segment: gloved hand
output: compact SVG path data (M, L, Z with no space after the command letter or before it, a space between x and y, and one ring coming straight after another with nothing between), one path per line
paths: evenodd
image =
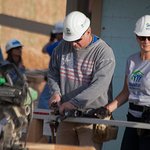
M96 117L102 119L107 118L105 117L111 116L112 113L108 112L110 111L104 107L99 107L101 108L96 109L95 114Z
M93 129L93 136L92 138L94 142L99 143L105 142L111 140L115 139L117 138L118 128L117 126L112 126L104 124L94 124ZM96 117L100 119L110 120L113 119L112 114L113 113L110 113L108 109L104 107L99 107L101 108L96 109L95 114Z

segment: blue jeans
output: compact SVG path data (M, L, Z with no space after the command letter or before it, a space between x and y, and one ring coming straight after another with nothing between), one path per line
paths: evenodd
M38 108L43 109L49 109L49 107L48 102L50 98L50 90L48 84L46 83L42 92L39 98L38 104Z

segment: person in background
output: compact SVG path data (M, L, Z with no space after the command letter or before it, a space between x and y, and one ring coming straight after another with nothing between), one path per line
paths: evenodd
M42 52L44 53L48 53L50 57L51 55L53 50L59 43L62 39L63 27L63 22L57 22L54 27L50 35L50 38L48 43L43 47Z
M47 51L47 47L52 44L52 43L57 41L56 36L56 34L51 31L49 37L49 41L43 46L42 51L44 54L48 54Z
M52 53L55 48L60 42L62 40L63 32L63 22L59 22L57 23L56 23L51 33L52 37L50 38L50 42L49 42L43 47L42 51L46 53L51 57ZM39 97L38 104L38 108L43 109L49 109L48 101L50 98L50 92L49 92L50 90L48 84L46 83ZM45 80L47 83L47 77L46 75ZM53 38L53 42L52 40Z
M21 42L19 40L15 39L13 39L9 40L6 44L6 47L5 47L7 55L6 61L10 62L11 63L15 64L18 69L18 71L22 74L26 73L25 72L25 67L23 63L22 54L22 50L23 46ZM16 82L17 78L16 74L13 74L13 71L12 74L11 73L14 83Z
M92 33L90 25L90 19L81 12L77 11L73 11L67 15L64 21L63 39L60 43L55 49L52 54L49 68L48 79L48 83L51 90L51 97L49 103L50 107L54 105L58 106L60 114L63 115L67 111L77 110L79 109L85 111L89 109L96 109L107 104L109 97L108 92L109 86L111 82L114 71L115 65L115 60L113 52L111 48L100 38ZM102 149L102 144L96 143L92 140L93 125L91 124L77 123L65 122L61 121L59 125L57 130L56 139L56 144L76 145L81 146L94 146L98 150Z
M7 57L5 61L7 61L14 64L21 75L22 74L24 77L26 69L23 63L22 53L23 45L19 40L15 39L13 39L9 40L6 44L5 49L6 49ZM32 98L33 101L37 99L38 95L37 91L35 90L31 87L29 87L30 95L30 97L28 94L27 99L27 101L31 101L30 99ZM11 72L10 70L10 75L14 84L18 84L19 80L20 79L15 71L16 70L12 70Z
M106 113L109 110L110 113L128 101L129 102L129 106L128 110L127 119L129 121L141 122L150 123L150 69L150 15L145 15L138 19L136 23L134 33L140 49L137 53L133 54L128 58L126 66L124 85L122 90L114 100L109 104L105 106ZM126 127L123 138L121 146L121 150L149 150L150 148L150 130L139 129Z
M22 53L22 49L23 45L22 44L19 40L15 39L11 39L13 40L9 40L6 45L6 50L7 56L6 60L10 62L15 64L18 68L20 68L24 70L25 68L24 64L23 66Z

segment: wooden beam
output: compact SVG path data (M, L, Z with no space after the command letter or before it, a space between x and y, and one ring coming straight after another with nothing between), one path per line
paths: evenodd
M91 10L91 24L92 32L97 35L100 36L101 29L101 25L102 11L102 7L103 3L101 2L104 0L90 0Z
M85 147L82 146L78 147L80 146L75 146L61 145L51 144L47 144L33 143L27 143L27 146L28 150L97 150L93 147L89 146L83 146Z
M34 21L25 19L23 18L16 17L4 14L0 14L0 25L4 26L18 29L34 33L36 33L45 35L49 35L50 31L51 31L53 26L47 24Z

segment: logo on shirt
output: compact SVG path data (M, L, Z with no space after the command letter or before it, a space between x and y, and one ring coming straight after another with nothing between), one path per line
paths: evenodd
M144 74L139 70L132 72L131 76L131 80L133 80L135 82L139 82L143 76Z
M136 89L140 87L141 83L140 85L140 80L141 80L144 74L139 70L135 70L137 71L133 71L130 77L129 87L132 89Z

